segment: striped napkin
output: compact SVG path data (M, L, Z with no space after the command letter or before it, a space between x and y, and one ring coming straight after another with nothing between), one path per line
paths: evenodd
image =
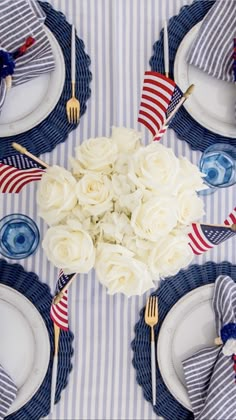
M233 44L233 40L236 36L236 0L216 0L215 4L212 7L203 20L202 24L195 40L189 51L187 58L187 62L197 67L212 76L222 80L232 82L234 81L233 70L233 59L232 54Z
M44 28L43 24L46 16L36 0L1 0L0 17L0 48L11 52L15 51L24 44L27 38L31 36L35 39L35 43L28 49L24 55L16 59L15 71L12 79L13 85L17 85L24 83L37 76L43 73L51 71L55 68L55 63L50 43ZM5 78L0 83L0 109L3 104L6 94Z
M213 297L213 308L215 313L216 329L216 333L222 340L224 345L216 347L209 347L201 350L183 362L183 366L186 384L189 397L193 411L195 420L236 420L236 354L236 323L236 283L228 276L221 275L216 279Z
M0 420L3 420L5 416L6 416L9 409L14 400L15 400L17 392L17 389L15 385L10 377L4 370L2 366L0 364Z

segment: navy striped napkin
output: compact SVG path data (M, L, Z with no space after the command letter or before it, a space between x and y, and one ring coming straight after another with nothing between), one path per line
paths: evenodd
M14 86L24 83L37 76L43 73L51 71L55 68L55 63L50 43L47 36L43 23L46 17L38 2L34 0L1 0L0 17L0 48L13 52L25 43L26 39L30 36L35 39L35 43L28 49L24 55L16 59L16 65L12 80ZM3 104L6 93L4 78L0 85L0 109Z
M232 56L233 40L236 36L236 0L216 0L215 4L212 7L203 20L202 24L195 40L191 47L187 58L187 62L196 66L205 72L212 76L222 80L232 82L234 81L233 72L233 60Z
M231 420L236 419L236 380L235 376L236 356L233 355L236 353L236 284L230 277L221 275L216 279L213 297L213 306L215 314L216 328L216 333L222 340L225 345L216 347L209 347L201 350L183 362L183 366L187 390L194 414L195 420Z
M15 400L17 392L17 389L15 385L10 377L4 370L2 366L0 364L0 420L3 420L5 416L6 416L9 409L14 400Z

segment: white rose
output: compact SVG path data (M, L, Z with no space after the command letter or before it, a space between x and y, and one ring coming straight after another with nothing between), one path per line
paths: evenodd
M79 204L90 214L95 216L100 215L104 213L113 209L113 193L111 181L109 179L106 175L95 173L87 173L79 180L77 184L75 189Z
M147 264L149 257L151 251L153 247L153 242L143 239L129 233L128 235L124 235L122 243L123 247L124 246L134 253L136 258L141 261ZM154 279L159 281L159 277L156 272L155 274L156 274Z
M143 192L139 189L138 189L132 193L120 195L120 196L116 203L116 207L120 209L121 212L121 209L129 214L133 212L136 207L140 205L143 196Z
M102 241L114 243L121 243L125 234L132 234L133 232L130 222L129 218L123 213L120 214L116 212L111 213L107 212L97 225L100 231L100 237Z
M108 288L109 294L113 294L118 292L123 293L128 296L137 295L141 295L154 286L151 276L146 265L142 262L134 258L134 254L123 246L103 243L98 245L95 267L100 282Z
M75 192L76 181L70 172L63 168L56 166L52 166L44 173L38 187L36 200L39 208L38 214L50 225L56 224L65 218L76 205L77 204L77 200Z
M180 234L175 236L171 234L159 241L157 245L153 247L149 255L148 264L149 267L153 276L158 275L162 277L166 277L174 275L179 272L180 269L185 267L190 264L193 258L193 253L188 243L189 241L188 236Z
M73 174L80 175L87 172L87 171L103 173L104 174L108 174L112 172L114 163L117 157L117 147L115 143L112 139L104 137L99 138L91 138L83 142L80 146L76 148L76 159L72 159Z
M95 251L92 240L89 234L81 228L78 222L75 226L61 225L49 228L43 240L42 245L50 262L51 262L57 267L62 269L66 274L75 272L80 273L88 273L93 266L95 261Z
M119 154L114 164L114 171L112 172L126 175L128 174L128 165L130 157L130 155L123 154Z
M203 200L198 197L196 193L191 191L192 190L186 190L181 193L177 196L178 208L177 212L178 216L178 221L184 225L188 225L199 220L205 213L204 210L204 205Z
M131 216L131 224L136 234L140 237L151 241L155 241L162 237L166 235L176 226L177 222L177 215L176 200L166 197L155 197L155 196L145 201L147 202L142 203L135 208Z
M134 185L130 182L129 178L125 175L117 173L114 173L111 180L113 189L115 196L119 197L121 195L128 194L135 189Z
M129 168L128 177L140 188L145 188L152 191L169 192L174 193L175 181L176 176L179 170L179 161L174 154L172 150L154 141L153 143L136 151L129 161Z
M117 145L119 153L130 154L137 150L141 145L141 133L136 131L136 130L123 127L114 127L113 125L112 130L112 139Z
M180 157L179 160L180 166L180 170L178 175L176 179L177 187L178 185L178 191L181 192L187 189L191 190L192 191L198 191L203 190L209 188L203 183L204 181L204 177L205 175L200 172L197 166L191 163L188 159L184 157Z
M122 211L127 213L131 213L134 209L136 207L140 204L143 193L140 189L136 189L136 188L126 175L118 174L114 173L112 177L112 184L116 201L115 206L115 210L120 212Z
M89 213L85 208L78 204L77 204L72 211L71 214L75 218L80 222L83 227L83 224L86 223L86 220L91 219L91 215Z

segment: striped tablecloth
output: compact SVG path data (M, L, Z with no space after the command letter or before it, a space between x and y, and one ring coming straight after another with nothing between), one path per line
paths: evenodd
M131 127L141 129L147 138L147 133L137 122L137 117L144 71L149 69L149 60L152 55L152 45L158 38L164 20L178 13L181 6L191 3L191 0L51 0L52 5L66 14L68 20L76 25L79 37L83 39L92 62L91 67L93 78L91 86L92 96L88 103L88 108L77 130L72 132L65 144L59 145L52 153L43 155L42 159L49 164L58 164L68 168L68 156L72 155L75 146L88 137L109 136L112 125ZM90 419L155 419L151 404L147 403L143 397L141 388L136 383L130 344L134 336L133 328L139 317L139 311L144 305L147 296L129 298L117 295L111 297L95 278L94 271L87 276L82 274L70 289L70 326L75 335L73 364L74 368L70 375L69 383L53 413L47 419L67 420ZM43 237L47 227L37 214L36 201L36 185L28 185L20 195L5 195L1 197L0 217L15 212L27 214L35 220ZM235 187L218 191L212 195L205 197L206 213L205 220L212 223L222 223L234 206ZM40 246L35 256L19 262L27 269L36 272L42 280L54 288L57 272L47 260ZM236 257L232 239L221 246L197 258L193 262L201 264L209 259L218 262L226 260L236 263ZM170 129L162 142L167 146L172 147L177 155L184 155L194 163L199 162L200 152L193 152L187 144L178 140L174 132Z

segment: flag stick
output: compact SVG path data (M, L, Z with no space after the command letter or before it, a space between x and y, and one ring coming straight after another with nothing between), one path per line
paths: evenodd
M216 339L215 337L214 344L218 346L219 346L223 344L222 339L221 341L221 337L217 337Z
M72 282L76 276L78 274L75 274L64 287L54 298L53 302L54 304L58 304L62 298L64 294L68 289Z
M56 390L57 376L58 357L59 343L60 331L60 327L54 323L54 350L53 367L52 372L51 391L51 396L50 409L50 413L54 412L53 411L55 399Z
M170 114L166 121L165 120L165 125L167 125L172 118L183 104L188 98L192 93L194 89L194 84L193 84L191 85L190 85L177 105L174 109Z
M8 75L5 79L6 86L8 90L11 88L12 84L12 76Z
M164 24L164 58L165 76L168 77L169 77L169 49L168 38L168 34L167 21L165 21Z
M29 152L28 151L27 149L19 144L14 142L13 144L12 142L12 147L19 152L26 155L42 166L46 168L50 167L49 166L49 165L44 162L40 159L35 156Z

